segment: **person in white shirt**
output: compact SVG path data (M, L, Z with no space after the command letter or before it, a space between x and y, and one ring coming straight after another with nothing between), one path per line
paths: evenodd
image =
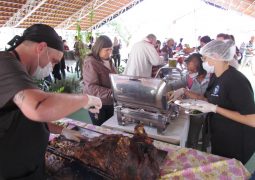
M131 50L128 60L127 65L124 72L124 75L136 76L143 77L151 77L152 70L152 66L156 66L162 64L163 64L163 58L158 55L156 48L155 50L156 40L157 40L155 35L153 34L148 34L145 39L135 44L134 45Z
M242 68L246 66L246 65L250 63L250 64L253 68L254 65L252 64L255 64L253 61L254 61L255 53L255 36L251 36L251 39L250 40L246 45L244 49L244 57L243 62L241 66ZM255 75L255 72L253 72L254 73Z
M218 35L217 33L216 40L222 40L222 41L230 39L234 41L235 43L235 39L233 35L226 34L222 33L219 33ZM229 61L229 65L230 65L235 68L238 69L239 66L237 56L237 51L236 54L233 59L232 61Z

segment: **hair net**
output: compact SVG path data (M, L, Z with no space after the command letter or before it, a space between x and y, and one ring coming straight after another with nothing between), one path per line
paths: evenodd
M236 54L236 49L235 42L231 40L213 40L205 45L205 46L201 48L200 53L201 55L220 61L232 61L234 58L235 52Z

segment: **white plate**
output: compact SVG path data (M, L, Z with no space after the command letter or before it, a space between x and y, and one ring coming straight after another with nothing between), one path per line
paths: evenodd
M174 103L186 109L190 109L190 107L195 106L199 106L199 104L200 104L204 101L193 99L185 99L181 100L176 100Z
M185 99L181 100L176 100L174 103L180 106L185 109L185 113L186 113L193 116L199 116L207 113L199 112L201 113L197 112L196 111L198 110L191 109L189 108L196 106L194 107L198 107L201 101L202 100L190 99Z

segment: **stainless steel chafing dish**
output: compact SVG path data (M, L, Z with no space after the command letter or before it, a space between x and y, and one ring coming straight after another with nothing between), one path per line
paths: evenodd
M127 76L115 74L111 74L110 76L113 92L114 99L116 103L115 105L115 109L117 113L118 125L124 125L136 122L143 122L143 123L157 128L158 133L163 133L167 126L171 121L177 117L179 113L178 108L176 105L167 102L166 93L172 90L178 89L181 85L179 79L174 79L144 78L132 76Z

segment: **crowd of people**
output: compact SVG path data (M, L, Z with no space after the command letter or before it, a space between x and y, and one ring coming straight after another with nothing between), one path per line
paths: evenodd
M118 73L117 69L120 65L121 53L121 41L116 36L113 41L107 35L102 35L90 41L90 53L82 58L80 49L84 48L84 44L77 38L74 46L77 63L77 72L81 71L83 85L83 94L64 94L44 92L34 85L33 78L41 79L47 78L52 71L56 79L65 78L65 66L63 56L63 52L70 49L52 27L42 24L35 24L25 30L22 36L16 36L10 43L11 47L6 51L0 53L0 94L1 98L0 107L0 178L10 179L27 178L45 179L44 172L44 156L50 132L64 135L66 138L78 141L81 136L79 132L70 130L56 125L50 122L64 117L82 108L88 109L93 124L100 126L114 114L114 107L113 94L109 75ZM230 158L235 158L245 164L255 151L255 143L253 139L255 135L255 113L254 92L249 81L238 69L241 57L243 57L242 67L254 61L255 40L253 35L247 45L237 49L233 36L221 33L213 40L208 36L199 37L200 45L194 49L182 44L184 39L182 37L177 45L172 37L166 41L161 49L161 43L154 34L150 34L132 46L123 75L151 78L153 66L163 65L171 58L175 57L180 52L184 52L187 57L184 62L187 72L182 80L182 88L175 90L168 99L174 101L183 98L199 99L198 103L190 108L203 112L202 116L190 116L190 124L188 136L187 147L198 149L199 134L203 128L210 127L210 133L211 153ZM206 151L206 147L209 143L207 138L203 138L203 142L205 146L202 150Z
M255 113L254 94L250 83L246 77L238 70L238 59L240 51L236 46L233 36L221 33L213 40L208 36L201 37L200 42L200 46L189 54L185 61L188 73L183 82L183 88L176 90L170 98L177 99L184 95L187 98L200 99L195 109L199 110L204 113L202 116L190 116L190 129L187 143L187 147L198 148L199 135L202 128L210 126L210 133L211 153L230 158L235 158L239 160L244 164L246 163L255 151L255 144L252 139L255 134ZM130 52L125 70L124 75L144 77L151 77L152 67L159 65L164 64L166 59L174 57L176 53L174 40L170 38L162 49L159 48L160 43L154 34L149 34L142 40L134 44ZM103 65L107 59L109 62L102 67L108 67L107 76L113 68L112 62L110 57L110 53L106 53L108 56L98 57ZM203 142L204 146L202 150L206 151L206 148L209 143L207 138L203 138ZM112 45L105 46L105 51L111 50ZM183 49L181 40L178 46L179 50ZM107 95L110 97L110 86L108 86ZM245 94L242 98L239 94ZM103 85L105 90L107 86ZM110 83L107 78L106 82ZM98 80L93 81L98 83Z

